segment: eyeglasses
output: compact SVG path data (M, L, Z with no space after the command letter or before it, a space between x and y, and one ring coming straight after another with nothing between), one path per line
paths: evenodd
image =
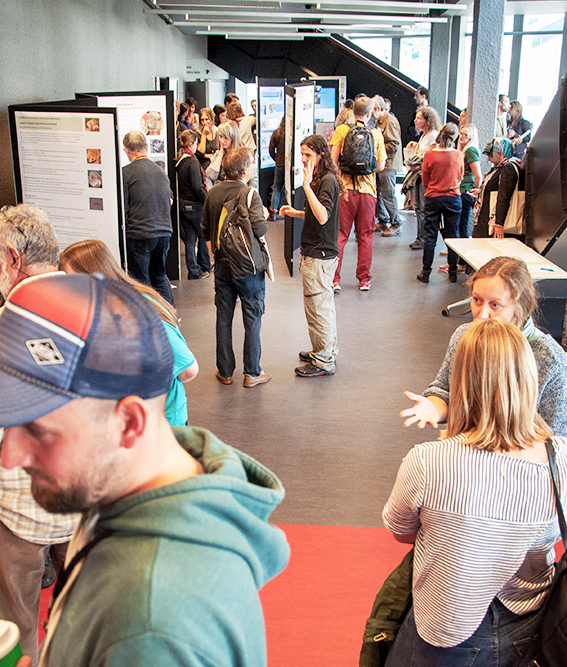
M5 213L14 207L10 205L6 205L0 208L0 212L4 217L4 219L8 222L23 236L24 240L24 245L20 256L24 256L27 250L28 245L29 241L27 236L24 230L13 220Z

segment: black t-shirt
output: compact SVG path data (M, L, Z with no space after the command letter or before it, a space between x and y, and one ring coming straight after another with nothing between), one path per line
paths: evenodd
M322 259L330 259L338 255L338 240L340 213L340 207L339 202L340 190L337 178L331 173L326 173L312 188L316 197L326 209L328 214L328 221L322 225L318 222L311 209L308 200L305 201L305 213L304 224L301 236L301 255Z

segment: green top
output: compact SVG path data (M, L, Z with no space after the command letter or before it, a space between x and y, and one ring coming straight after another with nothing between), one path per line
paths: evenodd
M465 170L463 178L460 185L460 190L461 194L469 191L474 188L474 176L469 163L480 161L480 154L478 149L473 146L469 146L464 153Z

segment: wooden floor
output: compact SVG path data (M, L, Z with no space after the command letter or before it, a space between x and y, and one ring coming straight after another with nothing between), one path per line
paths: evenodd
M228 443L259 459L281 477L288 495L271 519L276 523L348 526L381 526L381 511L392 487L402 456L416 443L437 437L438 432L430 428L422 431L404 428L398 412L409 405L403 390L421 392L434 377L442 361L452 331L471 316L454 314L448 319L440 313L447 304L466 297L463 275L455 285L436 267L447 260L438 254L429 286L415 280L421 266L421 251L411 251L407 245L415 239L415 214L403 212L403 235L387 239L375 233L371 291L360 293L355 276L356 244L353 235L345 249L340 293L336 296L339 350L336 375L306 379L294 375L298 351L310 349L302 299L300 272L290 277L283 259L283 220L271 223L268 238L276 269L276 283L266 282L265 314L262 325L262 366L274 376L270 383L246 390L242 385L242 324L239 307L235 313L234 334L237 368L233 386L222 386L215 378L215 317L213 276L197 281L179 280L173 294L182 320L180 327L200 365L200 374L187 387L190 424L206 427ZM295 266L300 260L296 251Z

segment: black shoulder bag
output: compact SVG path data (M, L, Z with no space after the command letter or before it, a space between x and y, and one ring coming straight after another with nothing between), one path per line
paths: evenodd
M567 663L567 551L566 551L556 565L556 569L553 581L544 603L538 630L531 644L525 657L527 667L564 667ZM559 493L557 463L553 444L548 437L546 445L552 482L563 544L567 548L567 527Z

